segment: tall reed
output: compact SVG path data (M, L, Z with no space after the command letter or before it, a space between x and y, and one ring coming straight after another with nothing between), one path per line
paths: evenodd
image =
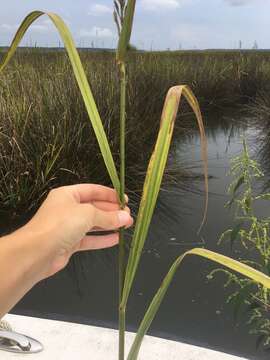
M119 69L120 83L120 205L123 210L125 206L125 167L126 169L125 158L126 151L125 149L126 127L126 90L127 86L126 69L126 64L125 62L126 58L127 46L129 43L133 19L128 20L128 18L132 12L132 6L130 3L127 8L125 0L114 0L115 9L114 12L114 17L117 27L119 35L119 42L117 52L117 64ZM124 232L124 228L121 228L119 236L119 303L120 305L123 293L125 270L125 253ZM125 348L125 309L119 307L119 359L124 360Z

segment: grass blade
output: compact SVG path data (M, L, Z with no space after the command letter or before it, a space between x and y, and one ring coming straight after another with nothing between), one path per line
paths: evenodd
M125 15L121 32L118 45L117 54L117 62L121 63L125 62L126 54L127 52L132 30L134 15L136 3L136 0L128 0L128 2L126 8Z
M177 114L182 96L186 99L193 110L196 116L200 131L202 148L202 156L204 164L205 186L206 193L205 210L200 230L205 220L208 203L208 181L207 158L207 145L202 118L198 102L189 87L185 86L177 86L170 89L167 95L162 115L160 128L157 141L148 168L144 185L143 193L131 246L127 267L121 306L125 308L128 298L136 272L149 227L153 214L161 184L162 179L167 160Z
M189 251L184 254L177 259L172 266L162 283L160 288L154 297L142 321L128 356L127 360L136 360L138 355L143 338L149 328L170 285L178 268L182 262L184 258L188 255L196 255L210 260L220 264L245 276L251 279L269 289L270 287L270 278L264 274L252 268L247 265L227 257L223 255L218 254L208 250L202 249L197 248Z
M78 52L76 48L71 34L68 28L62 19L57 15L53 13L47 13L39 11L32 12L24 19L15 35L10 47L0 64L0 72L3 71L14 54L19 44L27 30L33 22L43 15L47 15L56 27L62 39L68 54L73 70L75 76L81 93L91 122L99 144L101 152L114 187L117 191L119 195L120 191L120 184L115 165L105 132L102 123L94 98L81 62Z
M55 163L59 157L60 154L64 146L65 145L61 145L61 146L58 151L57 151L55 155L54 154L54 148L55 150L54 146L51 154L53 156L47 164L45 171L45 172L44 176L46 180L51 171Z

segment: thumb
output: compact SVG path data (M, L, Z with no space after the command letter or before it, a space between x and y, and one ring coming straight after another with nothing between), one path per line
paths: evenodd
M123 227L128 227L133 224L133 220L129 213L125 211L121 210L113 211L104 211L93 206L89 204L83 204L84 207L88 214L89 223L91 228L98 227L107 230L117 229Z

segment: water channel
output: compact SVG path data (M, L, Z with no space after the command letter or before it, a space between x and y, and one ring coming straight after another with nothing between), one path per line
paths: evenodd
M178 191L177 185L160 193L159 205L155 213L133 291L129 302L127 319L129 328L135 331L149 302L175 258L187 249L204 245L208 248L232 256L239 255L239 248L236 246L232 253L229 244L218 245L217 241L222 232L232 225L232 214L223 206L228 199L226 191L231 179L227 176L230 158L241 152L242 148L241 136L245 134L252 150L256 144L257 130L251 126L246 126L247 120L239 121L237 116L233 119L223 118L224 127L211 121L208 125L207 130L209 157L209 205L207 222L200 236L196 235L203 213L203 181L195 181L194 191ZM267 359L269 355L261 350L256 350L256 337L248 334L248 328L243 320L240 325L235 323L232 308L226 304L226 297L230 292L223 288L225 279L221 275L212 281L208 281L206 275L217 266L196 257L191 257L185 261L178 273L152 325L150 333L155 335L187 342L244 356L250 359ZM117 327L117 250L112 250L76 256L69 268L34 287L15 308L12 312L103 326ZM202 173L200 154L200 139L196 132L191 137L179 142L179 147L175 153L175 161L182 161L196 173ZM270 211L266 202L260 206L259 212L266 216Z

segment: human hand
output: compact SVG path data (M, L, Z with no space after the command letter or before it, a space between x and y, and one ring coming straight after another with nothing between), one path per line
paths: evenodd
M81 251L111 247L117 244L119 240L119 234L115 233L110 235L102 236L87 236L86 234L92 230L115 230L121 227L129 227L134 223L127 206L124 211L120 211L116 193L113 189L99 185L89 184L76 185L61 187L53 190L49 193L47 198L35 215L22 229L22 231L30 232L45 252L47 256L49 266L43 271L42 278L45 278L54 274L66 266L72 254L78 251Z

